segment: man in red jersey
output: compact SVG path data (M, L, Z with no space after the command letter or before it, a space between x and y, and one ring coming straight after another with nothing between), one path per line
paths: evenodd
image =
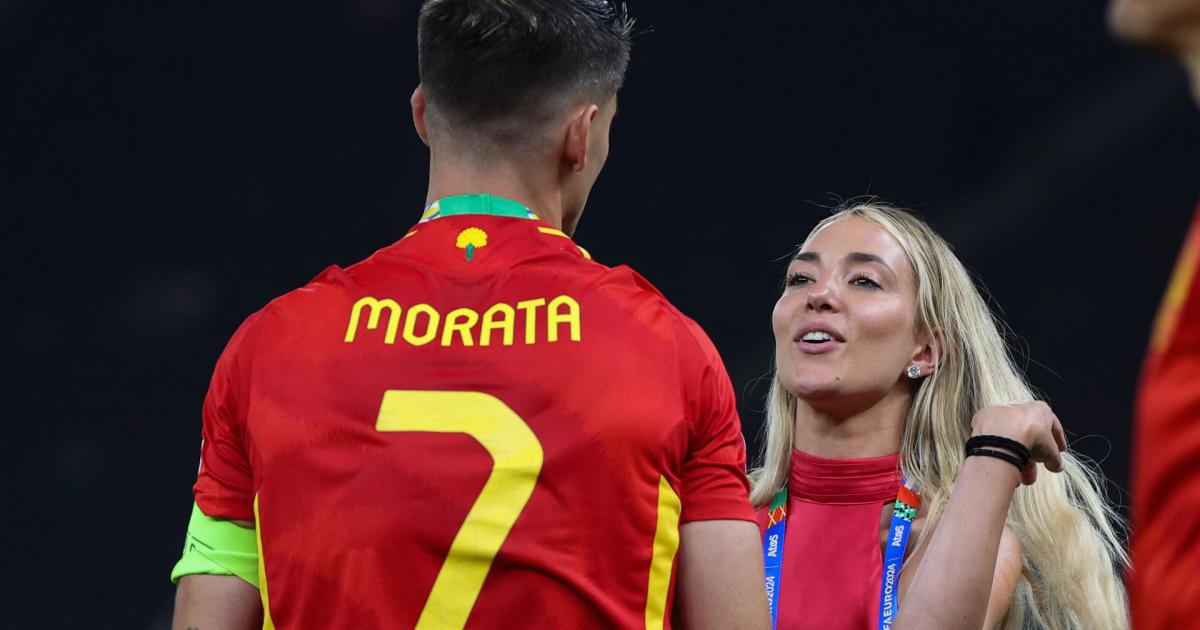
M187 546L173 577L180 578L174 627L221 628L664 628L674 619L699 628L766 628L767 622L757 527L748 500L744 446L729 379L718 354L703 332L631 269L598 265L570 237L608 153L608 134L629 53L629 19L605 0L427 0L421 10L419 33L421 83L412 97L414 123L432 153L425 215L401 240L348 269L330 268L304 287L274 300L239 327L217 364L203 411L204 443Z
M1133 625L1139 630L1195 628L1195 603L1200 601L1200 212L1198 208L1156 322L1142 376L1137 402L1133 460L1133 508L1132 569L1128 575ZM1129 41L1170 51L1183 61L1191 76L1193 94L1200 104L1200 0L1115 0L1110 6L1110 20L1116 33Z

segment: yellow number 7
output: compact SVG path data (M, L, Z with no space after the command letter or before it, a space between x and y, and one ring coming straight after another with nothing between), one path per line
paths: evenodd
M417 432L464 433L478 441L493 458L493 469L452 543L417 623L416 630L462 629L465 625L496 555L533 492L543 464L543 452L540 442L522 418L498 398L478 392L387 390L384 396L375 427L380 432Z

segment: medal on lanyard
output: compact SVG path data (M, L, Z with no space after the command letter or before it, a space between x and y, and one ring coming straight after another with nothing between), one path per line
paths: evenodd
M889 630L899 610L897 598L898 579L907 545L912 523L920 503L919 496L909 488L906 480L899 489L894 505L884 558L880 591L879 630ZM787 512L787 491L786 486L773 497L768 513L768 522L763 543L765 586L773 630L777 628L778 612Z

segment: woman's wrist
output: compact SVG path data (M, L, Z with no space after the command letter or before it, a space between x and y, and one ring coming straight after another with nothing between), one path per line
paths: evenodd
M1011 464L1019 470L1023 470L1029 463L1031 458L1030 449L1018 441L1001 436L986 434L971 437L965 444L965 453L966 457L975 456L987 456L996 458Z
M1002 458L991 456L976 456L966 455L962 464L964 472L970 469L973 473L983 475L974 482L978 484L984 484L984 488L993 484L998 484L997 489L1003 488L1005 492L1016 489L1022 482L1022 470L1012 463ZM983 490L981 486L974 486L974 490Z
M990 422L988 418L977 418L972 424L972 437L992 435L1010 439L1028 447L1036 441L1036 427L1028 426L1023 423L1009 421L1003 422Z

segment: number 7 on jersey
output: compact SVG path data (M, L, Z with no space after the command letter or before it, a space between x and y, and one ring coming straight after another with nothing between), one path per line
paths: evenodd
M376 425L379 432L415 432L464 433L478 441L493 458L493 469L452 543L416 625L417 630L462 629L465 625L496 555L529 499L540 475L544 457L540 442L524 420L499 399L481 392L387 390L384 395Z

